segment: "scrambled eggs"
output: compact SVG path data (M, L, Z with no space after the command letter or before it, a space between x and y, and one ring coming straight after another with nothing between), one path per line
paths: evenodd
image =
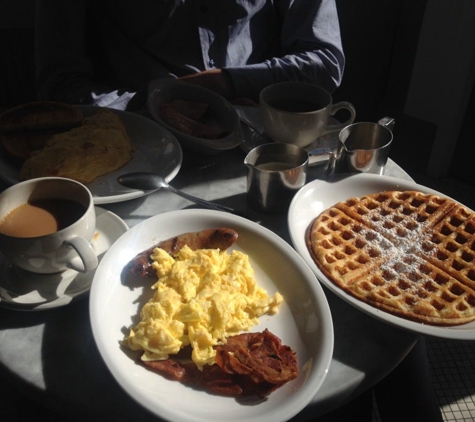
M152 257L159 280L152 288L156 290L153 297L141 310L141 322L131 330L124 343L133 350L144 350L142 360L163 360L176 353L186 346L191 345L193 362L201 369L203 365L215 363L215 352L213 346L225 343L228 336L236 335L258 323L258 317L264 314L275 314L283 300L282 294L276 293L273 297L269 297L266 291L257 285L248 256L238 251L227 252L216 249L204 249L193 251L185 245L174 258L160 248L156 248Z

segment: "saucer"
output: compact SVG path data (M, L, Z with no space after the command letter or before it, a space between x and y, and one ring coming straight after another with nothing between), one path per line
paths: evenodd
M273 140L268 137L264 137L254 131L242 123L241 127L244 137L244 139L240 146L240 147L246 154L256 147L264 144L273 142ZM334 151L338 148L339 142L339 131L334 131L321 136L310 145L304 148L305 150L310 151L317 148L328 148ZM248 119L261 133L265 133L260 114L259 107L240 106L236 106L237 109L245 113ZM334 125L342 123L330 115L328 122L329 124Z
M73 301L83 297L88 293L96 270L85 273L80 273L70 269L60 273L46 275L29 272L14 265L0 253L0 306L5 308L29 311L36 311L49 309L67 305ZM100 261L103 255L120 236L128 230L127 224L115 214L100 207L95 207L96 217L96 231L91 243L97 254Z

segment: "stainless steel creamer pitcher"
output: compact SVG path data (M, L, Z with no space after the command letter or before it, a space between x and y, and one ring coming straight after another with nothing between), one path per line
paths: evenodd
M340 173L359 172L379 174L382 175L389 156L390 148L393 138L392 130L395 123L395 119L390 117L384 117L376 123L370 122L362 122L350 124L341 130L339 134L339 144L336 151L328 148L323 148L315 149L309 152L310 157L321 156L327 156L331 161L328 167L328 174L335 172Z
M243 163L247 166L247 198L250 205L259 211L266 213L272 213L285 212L296 192L305 184L309 157L307 151L296 145L272 142L258 146L249 152Z

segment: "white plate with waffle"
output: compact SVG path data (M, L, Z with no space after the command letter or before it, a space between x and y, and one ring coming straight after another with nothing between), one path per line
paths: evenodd
M329 208L341 201L345 201L350 198L360 197L385 191L418 191L424 194L432 194L444 198L448 197L436 191L412 182L385 176L366 174L340 176L330 181L318 180L309 183L296 194L289 208L288 221L290 235L295 248L314 272L319 280L330 290L341 298L362 311L384 322L418 333L442 338L466 340L475 340L475 321L459 325L441 326L407 319L371 305L346 291L331 280L328 272L324 272L316 263L307 245L306 236L309 228L316 217ZM475 255L473 239L462 245L458 251L458 256L463 256L466 268L464 275L469 282L475 284L474 278L475 268L473 264ZM413 243L406 241L403 250L414 249ZM468 293L469 301L475 308L475 296ZM438 269L428 264L435 271L439 274ZM400 250L396 250L395 256L398 257ZM396 258L393 262L397 263L402 260ZM395 226L395 232L401 227ZM474 226L472 221L470 231ZM458 268L453 268L449 271L454 271Z

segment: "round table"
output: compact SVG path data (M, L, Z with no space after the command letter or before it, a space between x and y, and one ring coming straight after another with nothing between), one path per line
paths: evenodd
M43 311L27 312L0 308L0 369L5 377L24 392L60 414L73 420L98 420L123 421L158 420L123 391L109 372L96 347L91 330L87 299L81 299L68 305ZM317 395L303 411L295 417L295 421L305 421L334 409L368 389L390 372L409 352L417 340L416 335L376 320L356 309L325 289L332 313L335 334L334 353L327 377ZM290 243L285 214L265 215L256 213L246 207L246 169L243 163L245 154L240 148L216 155L200 156L184 151L183 167L171 184L191 194L248 212L252 217ZM193 206L190 202L166 191L159 191L141 198L100 206L118 215L131 227L152 215ZM386 175L410 180L409 176L390 159L385 170ZM319 177L318 169L309 169L308 181Z

